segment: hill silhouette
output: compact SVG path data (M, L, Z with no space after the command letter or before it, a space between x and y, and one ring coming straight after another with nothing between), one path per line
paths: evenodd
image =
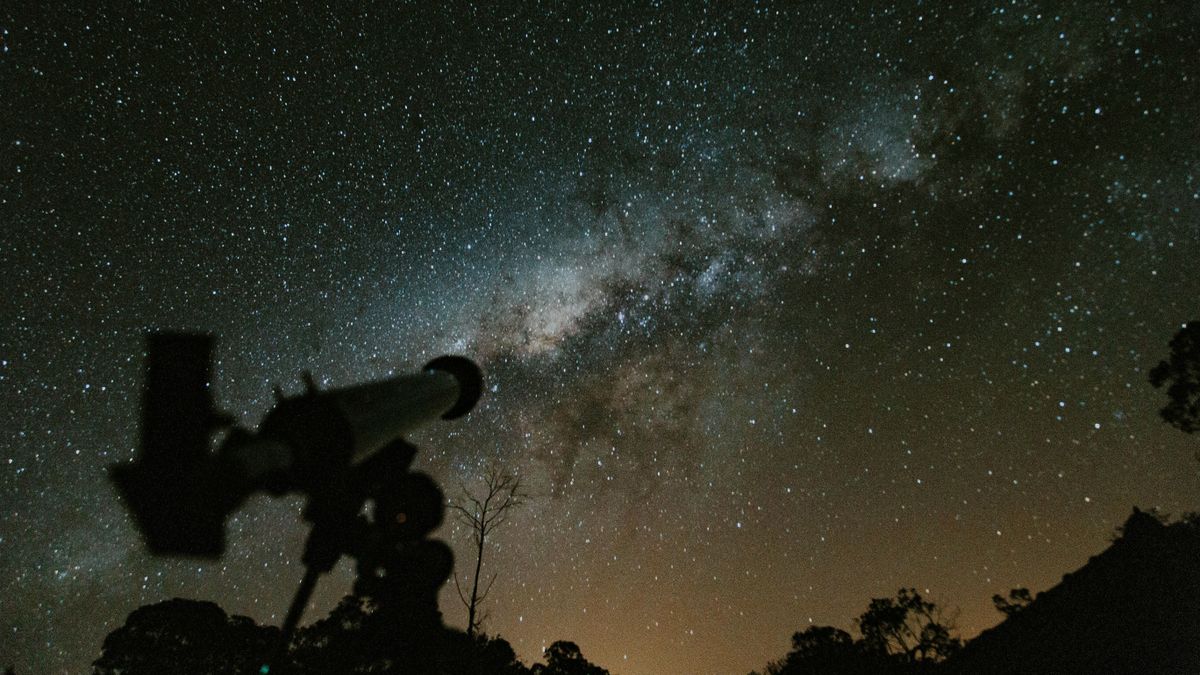
M1200 673L1200 519L1195 516L1167 525L1158 516L1135 508L1112 545L1078 570L1064 576L1061 583L1037 595L1027 606L1011 613L1002 623L980 634L944 665L945 672L964 675L1015 674L1129 673L1148 674Z
M901 589L896 599L876 599L856 624L863 637L858 640L833 627L814 627L793 637L793 651L764 670L772 675L874 673L977 675L1068 675L1090 673L1155 675L1200 674L1200 514L1169 524L1156 514L1135 508L1110 546L1053 587L1032 598L1021 588L1007 601L997 595L997 606L1007 618L962 646L941 622L937 607L923 600L914 589ZM396 624L364 597L348 596L327 617L299 630L275 672L291 674L337 672L448 673L467 675L602 675L608 671L587 661L574 643L559 640L545 651L546 664L523 665L504 639L443 628L419 636ZM229 616L214 603L176 599L140 608L105 640L101 656L94 664L94 673L152 673L255 672L281 634L277 628L257 625L247 617ZM898 649L888 638L907 635L920 639L907 649ZM904 625L916 626L905 634Z

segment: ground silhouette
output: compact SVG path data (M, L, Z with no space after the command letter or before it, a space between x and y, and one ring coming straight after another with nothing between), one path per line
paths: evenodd
M1023 588L992 598L1005 620L962 646L936 606L911 589L900 589L894 598L875 598L856 622L857 638L837 627L815 626L793 635L791 652L762 670L767 675L1051 675L1103 673L1124 675L1200 673L1200 542L1200 514L1174 522L1135 508L1108 548L1053 587L1034 596ZM442 628L418 635L405 631L367 597L347 596L328 616L298 631L284 655L272 664L272 674L343 673L385 673L467 675L609 675L609 671L588 661L576 643L557 640L544 653L546 664L523 665L505 639ZM278 643L281 631L240 616L230 616L212 602L175 599L135 609L125 624L108 635L93 670L96 675L256 673Z
M791 652L764 668L765 675L845 675L931 673L942 675L1077 675L1093 674L1140 675L1200 673L1200 534L1200 516L1192 515L1170 524L1156 513L1134 509L1109 547L1081 568L1064 576L1061 583L1033 597L1027 589L1014 589L1005 597L997 594L992 598L1005 620L960 647L939 621L925 622L929 631L911 619L937 613L924 611L923 600L911 598L912 590L902 589L896 599L875 599L856 623L862 637L856 640L847 632L831 626L811 627L793 636ZM919 612L902 612L904 607L917 608Z
M946 672L958 675L1104 673L1117 674L1200 673L1200 553L1200 519L1193 517L1168 525L1154 514L1135 509L1111 546L1075 572L1065 575L1058 585L1037 595L1028 605L1012 613L999 625L983 632L947 663Z

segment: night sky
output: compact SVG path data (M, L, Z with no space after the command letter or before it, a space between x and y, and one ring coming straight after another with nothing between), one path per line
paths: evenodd
M467 419L422 428L417 463L448 486L477 480L492 460L522 474L533 497L497 535L486 564L499 573L485 630L505 636L528 663L556 638L577 641L586 657L621 674L743 673L787 652L790 635L814 622L848 628L870 600L912 585L949 610L966 637L999 621L989 597L1020 585L1041 592L1106 547L1134 504L1175 514L1200 508L1196 442L1157 418L1166 396L1146 382L1176 329L1200 314L1200 5L1188 2L936 3L526 3L395 2L283 8L272 3L92 3L89 11L21 1L0 6L0 595L0 663L24 672L86 672L104 637L140 605L178 596L217 601L226 610L278 625L302 574L300 499L255 498L229 521L229 551L219 563L149 557L104 469L135 456L146 330L200 330L220 336L214 386L219 405L253 427L272 404L272 384L298 394L303 369L330 387L406 372L445 352L476 358L489 378L484 400ZM346 562L321 581L306 619L323 617L350 588L354 569ZM467 561L469 532L446 525L438 533ZM466 623L451 584L441 603L449 625Z

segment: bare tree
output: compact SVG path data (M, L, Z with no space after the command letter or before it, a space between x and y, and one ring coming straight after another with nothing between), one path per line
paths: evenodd
M527 496L522 490L520 478L496 465L491 465L484 479L482 494L478 496L460 483L461 497L450 504L459 522L471 529L476 556L475 567L469 600L464 592L456 571L454 578L457 592L468 612L467 635L475 635L486 617L478 611L489 594L497 576L494 572L481 591L480 582L486 542L489 536L506 522L511 510L523 504Z

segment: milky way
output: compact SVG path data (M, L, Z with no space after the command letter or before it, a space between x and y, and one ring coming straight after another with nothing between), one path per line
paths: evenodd
M330 5L301 14L280 8L39 10L39 17L0 8L0 263L8 283L0 311L0 617L0 663L24 672L86 672L105 635L139 605L177 596L214 600L231 612L278 624L302 573L299 500L256 498L231 519L229 552L219 563L151 558L105 477L107 465L134 458L146 330L199 330L220 336L214 386L219 404L250 427L271 407L273 383L295 393L305 369L323 386L341 386L409 370L444 352L469 355L485 368L488 391L468 419L422 428L418 463L452 490L498 462L523 476L533 498L496 537L487 565L499 574L485 630L506 637L529 663L554 639L574 639L588 658L624 675L745 672L785 653L791 633L816 622L848 628L870 599L912 585L949 608L967 637L999 621L989 597L1020 585L1039 592L1104 548L1133 505L1195 511L1200 474L1189 439L1157 419L1162 396L1146 382L1174 330L1197 315L1195 265L1200 249L1200 13L1188 3L1008 3L951 10L920 3L689 4L648 2L576 8L558 2L512 9L386 4L351 13ZM306 617L323 616L350 587L354 570L346 563L322 580ZM439 533L467 560L469 533L448 524ZM466 622L451 589L441 600L449 624Z

